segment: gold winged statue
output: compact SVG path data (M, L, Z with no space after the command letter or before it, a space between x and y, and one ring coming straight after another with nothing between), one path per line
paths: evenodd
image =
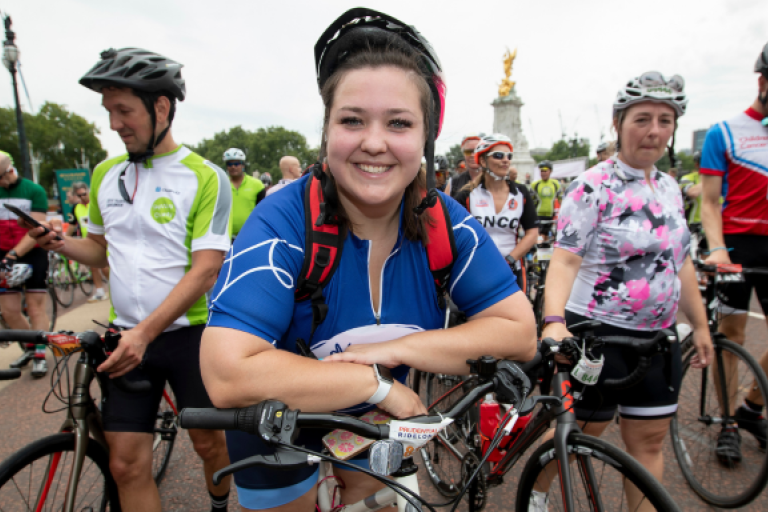
M508 48L503 60L503 61L506 78L503 79L499 87L499 97L507 97L516 83L510 79L513 61L516 57L517 50L515 49L511 54Z

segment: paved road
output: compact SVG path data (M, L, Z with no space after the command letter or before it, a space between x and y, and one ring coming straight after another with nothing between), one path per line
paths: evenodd
M27 370L20 380L9 384L5 389L0 388L0 430L3 434L3 440L0 444L0 461L31 441L56 431L63 419L62 413L42 414L40 407L51 386L48 379L32 380ZM207 494L202 483L202 469L186 434L182 433L177 440L166 478L160 489L164 510L205 511L210 510ZM668 440L664 443L666 466L664 484L684 509L694 511L708 508L691 492L680 473ZM76 307L60 312L60 320L56 328L79 330L94 328L91 319L103 321L107 318L109 303L105 302L94 304L84 303L84 297L79 297ZM504 485L491 490L487 511L510 510L513 506L517 480L522 469L522 462L517 468L513 468ZM748 349L757 356L768 344L768 335L764 321L757 318L750 318L748 326ZM744 510L757 511L768 510L768 497L765 492L756 501ZM15 346L0 351L0 368L16 357ZM439 500L430 484L422 479L422 489L432 502ZM615 424L606 434L606 438L622 447ZM236 510L236 499L233 491L230 510ZM758 310L753 303L753 312Z

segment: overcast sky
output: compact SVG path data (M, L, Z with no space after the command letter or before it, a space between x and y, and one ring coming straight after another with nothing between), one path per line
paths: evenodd
M649 70L683 75L689 100L688 113L680 120L677 149L690 148L693 129L705 128L746 108L757 96L757 77L751 69L768 37L768 3L764 0L648 0L644 1L592 0L423 1L419 0L356 1L166 0L0 0L0 9L11 15L29 94L36 110L46 101L61 103L100 127L102 144L112 156L125 152L119 137L111 131L98 95L78 85L78 79L96 63L102 49L135 46L158 52L183 63L188 97L180 106L174 124L175 140L192 144L238 124L250 130L277 124L304 134L312 147L319 144L322 110L314 73L313 46L325 27L348 8L366 4L416 26L432 43L444 66L448 88L445 124L436 148L441 154L467 132L492 131L493 110L490 105L504 76L502 59L507 47L518 50L511 77L523 102L522 125L530 147L548 147L561 137L561 123L569 136L589 137L594 148L602 134L609 136L611 107L617 91L627 80ZM0 80L0 105L13 106L10 76Z

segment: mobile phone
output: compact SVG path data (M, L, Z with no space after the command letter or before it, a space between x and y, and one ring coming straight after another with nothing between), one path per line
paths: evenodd
M4 203L3 207L15 214L29 224L35 227L40 227L44 229L44 234L50 233L50 230L44 226L38 221L17 207L9 204ZM63 241L63 238L57 234L56 237L57 240Z

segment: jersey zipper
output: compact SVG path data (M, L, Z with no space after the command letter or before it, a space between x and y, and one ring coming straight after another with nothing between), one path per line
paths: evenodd
M372 246L372 241L368 240L368 259L367 263L368 265L369 295L371 302L371 306L377 325L381 325L381 313L383 302L384 274L387 262L388 262L391 256L397 252L397 250L391 252L385 260L382 266L380 277L379 298L379 307L377 312L375 309L373 303L372 296L371 298L372 287L370 279L370 261Z

